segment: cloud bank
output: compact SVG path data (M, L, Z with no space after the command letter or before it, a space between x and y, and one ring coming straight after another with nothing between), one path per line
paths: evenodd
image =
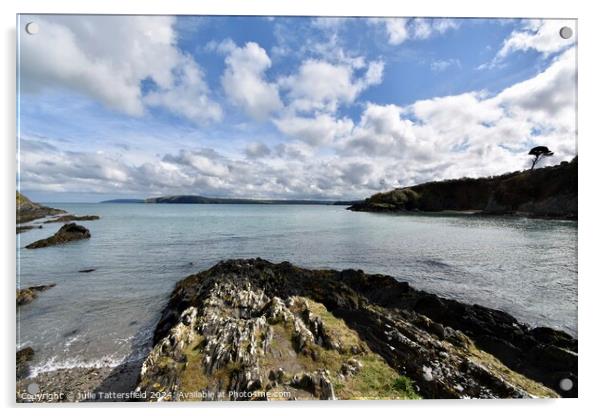
M525 51L534 51L547 61L541 70L494 93L484 89L468 89L459 93L422 98L404 104L380 99L371 92L402 79L405 74L393 71L393 57L344 47L341 38L350 19L319 19L306 26L316 41L290 52L265 46L255 39L237 43L229 39L194 41L194 49L181 47L174 17L79 17L44 16L37 20L44 35L21 38L20 75L23 96L42 97L50 91L66 91L99 103L112 115L167 124L152 149L144 149L146 141L141 133L139 142L120 140L118 129L104 147L71 146L49 130L31 134L26 127L38 119L31 115L23 121L25 131L21 138L20 179L22 188L42 192L76 192L92 194L155 195L183 193L233 197L350 199L363 198L377 191L433 180L497 174L528 167L527 149L543 143L553 149L556 155L545 162L553 164L576 155L576 61L574 41L559 42L554 38L558 25L545 21L526 21L507 35L486 67L498 66ZM446 33L462 29L462 22L448 19L373 19L363 22L367 32L395 50L412 41L443 38ZM427 72L443 73L464 68L459 58L428 59ZM276 63L282 53L298 59L285 66ZM212 66L202 58L209 55L220 64ZM49 116L40 109L40 120ZM213 79L208 74L208 68L214 69Z

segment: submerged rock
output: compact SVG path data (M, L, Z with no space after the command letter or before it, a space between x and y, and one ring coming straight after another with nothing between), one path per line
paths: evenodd
M478 306L465 305L418 291L387 276L365 274L361 271L305 270L286 263L274 264L260 259L224 261L204 272L188 277L177 284L155 330L153 348L142 366L137 390L157 400L246 400L303 399L418 398L417 391L425 398L557 397L556 393L542 384L558 389L554 374L569 373L576 378L576 341L566 334L537 331L537 337L507 314ZM513 346L516 363L478 341L486 335ZM558 360L561 355L553 346L575 353L575 360L565 360L549 369L550 360ZM528 356L544 346L551 349L537 361Z
M53 283L53 284L34 286L22 289L17 289L16 294L16 302L17 306L19 306L30 303L37 297L39 293L47 290L57 285Z
M54 245L63 244L72 241L91 238L89 230L82 226L75 223L70 223L63 226L51 237L37 241L26 246L27 249L33 249L42 248Z

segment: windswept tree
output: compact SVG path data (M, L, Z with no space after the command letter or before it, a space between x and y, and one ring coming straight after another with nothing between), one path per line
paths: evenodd
M548 157L553 155L554 153L549 150L546 146L538 146L531 149L528 154L532 156L533 156L531 170L533 170L537 163L544 157Z

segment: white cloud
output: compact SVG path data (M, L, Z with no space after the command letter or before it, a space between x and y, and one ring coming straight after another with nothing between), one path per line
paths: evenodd
M415 141L415 137L412 129L413 123L402 117L403 109L395 105L384 105L368 104L363 112L359 123L354 129L351 135L341 144L344 152L350 151L354 154L364 154L373 156L400 155L406 147L408 143Z
M460 24L460 20L456 19L444 18L431 19L431 25L434 31L440 34L443 34L449 30L455 30L459 28Z
M221 106L208 97L209 90L203 79L203 74L195 63L189 56L182 60L180 65L174 69L178 75L177 80L172 86L148 93L144 98L144 102L150 106L161 106L169 109L174 113L185 117L192 121L201 124L206 121L220 121L223 115Z
M312 146L328 144L332 144L336 138L344 136L350 133L353 127L353 122L347 118L339 119L327 114L320 114L314 117L303 117L293 116L280 118L274 121L279 130L287 135L300 140Z
M312 19L311 24L316 27L323 30L333 30L338 28L347 22L350 18L334 17L320 17Z
M403 109L393 105L382 105L370 104L366 107L358 124L349 135L338 141L338 148L341 156L356 155L386 160L390 158L396 160L406 182L420 181L465 176L479 176L497 174L526 167L528 162L527 151L532 145L541 144L550 147L557 154L545 162L552 164L572 158L576 151L575 99L576 75L574 48L556 59L549 68L532 78L512 86L493 96L483 92L472 92L458 95L421 100Z
M370 62L363 76L357 77L352 66L343 64L334 64L324 61L311 59L302 63L297 74L279 80L280 87L288 91L288 96L291 101L290 106L293 110L306 112L313 111L320 111L335 112L340 104L351 104L362 91L381 82L384 68L384 63L380 61Z
M298 161L303 161L312 156L314 149L310 146L302 142L294 142L280 143L275 146L274 150L276 155L281 158L286 159Z
M448 141L447 145L452 145L464 136L474 136L474 131L468 130L477 127L494 123L504 116L504 111L491 100L487 99L483 93L473 92L453 96L441 97L418 101L411 106L411 111L422 124L437 131L437 137L433 139L442 142Z
M379 190L437 179L497 174L527 167L529 147L538 144L549 146L556 154L545 163L554 163L574 157L576 140L575 111L575 49L570 47L553 58L549 67L537 75L495 94L479 91L422 100L403 107L392 104L363 103L359 98L366 89L382 81L384 64L341 51L327 57L327 46L316 59L305 59L296 71L275 83L268 80L271 59L259 45L251 43L239 47L229 40L208 46L226 56L226 69L222 78L224 90L230 100L256 119L270 119L282 134L280 144L271 131L267 131L270 147L258 140L241 147L234 138L220 147L219 140L194 130L191 140L169 142L169 151L130 150L121 155L116 152L67 151L49 145L47 140L21 139L21 183L24 189L60 191L103 192L146 195L188 193L235 197L276 198L361 198ZM35 81L72 88L101 100L107 105L135 115L147 106L160 106L198 122L220 119L221 109L201 100L211 94L204 82L202 69L190 58L173 48L166 33L160 32L168 46L164 52L171 63L159 62L152 68L121 68L122 63L98 58L109 45L97 44L89 55L79 56L82 49L75 40L61 52L74 59L81 73L60 67L65 63L53 63L57 68L27 75L28 89L41 88ZM404 24L409 36L434 36L452 28L455 21L421 20ZM134 79L153 78L157 88L144 97ZM122 88L114 91L94 90L112 70L117 76L109 85ZM360 119L354 122L341 107L362 105ZM223 154L211 149L199 149L198 139L227 151ZM246 135L261 141L264 131L257 130ZM216 131L211 132L222 138L232 132ZM182 131L174 125L174 138ZM65 34L64 24L58 32Z
M436 60L432 61L430 65L431 69L432 70L436 72L442 72L450 68L451 67L461 68L461 64L459 60L457 59L452 58L450 59L446 59Z
M222 85L227 95L233 103L243 108L246 113L257 120L264 120L272 113L280 109L282 105L276 84L267 83L264 73L271 65L271 61L264 49L254 42L249 42L243 47L233 47L226 58L226 68L222 78Z
M245 153L247 157L252 159L266 157L270 155L271 151L269 147L263 143L259 142L253 142L246 146Z
M383 24L388 37L388 43L391 45L399 45L410 39L424 40L436 34L442 34L450 30L459 28L459 22L457 19L439 18L382 18L371 18L368 23L375 24Z
M525 20L521 29L513 31L504 41L501 48L491 62L479 66L479 70L494 67L502 63L507 56L514 52L521 51L535 50L545 56L562 51L575 44L576 40L576 28L574 20L541 19ZM573 36L568 39L563 39L560 35L560 29L565 26L573 29Z
M190 167L202 175L212 177L226 177L230 172L228 166L220 160L221 156L216 152L209 149L200 151L181 150L178 155L174 155L168 154L163 158L163 162Z
M406 26L408 19L402 18L389 18L383 20L387 31L389 44L394 45L398 45L404 42L408 37L408 32Z
M560 132L565 136L564 143L572 143L575 137L576 127L576 90L577 86L576 71L576 50L572 48L558 56L546 70L528 80L516 84L503 91L495 98L495 102L504 109L513 119L531 123L539 130Z
M187 95L177 104L170 97L152 100L181 115L190 116L195 121L218 118L218 105L210 99L199 68L192 60L177 49L174 28L175 18L160 16L35 16L41 32L34 36L20 36L20 65L21 85L24 92L34 93L45 88L66 88L87 95L100 101L108 107L136 116L142 115L145 108L141 82L148 79L154 81L159 91L166 94L181 85L192 87ZM193 85L188 85L190 72L197 72ZM198 107L197 111L187 112L181 110L186 106ZM184 74L184 79L179 78L178 73Z

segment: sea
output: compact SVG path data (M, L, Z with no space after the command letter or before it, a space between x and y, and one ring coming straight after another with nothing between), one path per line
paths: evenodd
M417 288L464 302L475 303L507 312L529 326L549 326L577 336L577 222L509 217L487 217L464 214L391 214L352 212L342 206L320 205L219 205L179 204L45 203L77 215L99 215L101 220L81 222L92 234L91 239L31 251L24 248L29 243L52 235L63 224L51 224L17 235L17 287L55 283L56 287L42 293L31 303L17 309L17 348L32 346L36 352L32 366L33 375L62 368L117 366L127 361L139 360L147 353L155 326L176 282L226 259L259 257L275 262L289 261L305 268L360 269L368 273L388 274ZM79 272L86 269L96 269L88 273Z

